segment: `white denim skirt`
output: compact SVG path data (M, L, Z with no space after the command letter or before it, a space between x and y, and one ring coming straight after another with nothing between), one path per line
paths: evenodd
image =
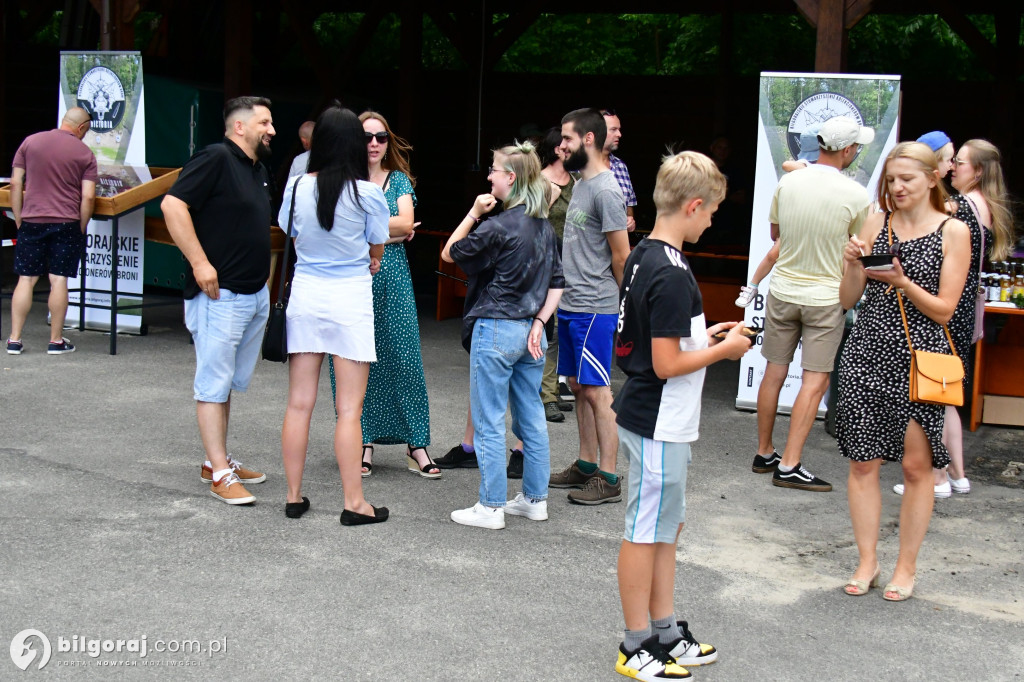
M360 362L376 362L371 275L343 278L329 278L296 273L291 284L291 291L287 312L287 336L289 353L325 353Z

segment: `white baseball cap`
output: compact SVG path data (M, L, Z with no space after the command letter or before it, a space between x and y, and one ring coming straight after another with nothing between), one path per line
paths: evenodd
M819 147L828 151L839 151L855 144L868 144L874 140L874 129L858 125L853 119L843 116L836 116L823 123L817 135Z

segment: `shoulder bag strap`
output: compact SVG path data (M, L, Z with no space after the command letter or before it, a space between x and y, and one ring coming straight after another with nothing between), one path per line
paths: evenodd
M985 257L985 227L982 223L975 202L966 195L963 195L964 200L966 201L972 212L978 225L980 231L981 247L979 258L979 272L983 270L983 266Z
M299 176L293 186L293 190L289 212L286 239L281 276L279 284L279 289L277 299L278 302L283 302L285 284L288 279L288 273L292 231L296 192L298 184L304 176Z

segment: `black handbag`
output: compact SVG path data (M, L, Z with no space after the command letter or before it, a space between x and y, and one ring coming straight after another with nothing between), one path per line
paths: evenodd
M290 288L285 288L289 279L288 275L292 228L295 205L295 194L301 175L293 186L292 202L290 207L287 232L278 295L276 301L271 308L262 345L262 358L269 361L285 363L288 359L287 324L286 313Z

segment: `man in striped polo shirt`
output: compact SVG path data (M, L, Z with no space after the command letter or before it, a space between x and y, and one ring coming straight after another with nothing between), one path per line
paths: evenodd
M844 116L827 120L818 131L819 157L815 164L782 177L774 193L770 211L772 240L779 239L780 251L767 295L764 340L761 352L767 363L757 397L758 449L751 469L757 473L774 472L772 481L775 486L822 492L831 491L832 485L813 475L801 463L802 450L828 385L844 326L844 312L839 302L839 287L842 276L842 250L851 235L858 234L870 209L870 197L864 187L841 172L853 163L862 145L872 142L875 132ZM772 440L779 395L797 346L802 342L802 384L792 409L789 433L783 455L778 454Z

